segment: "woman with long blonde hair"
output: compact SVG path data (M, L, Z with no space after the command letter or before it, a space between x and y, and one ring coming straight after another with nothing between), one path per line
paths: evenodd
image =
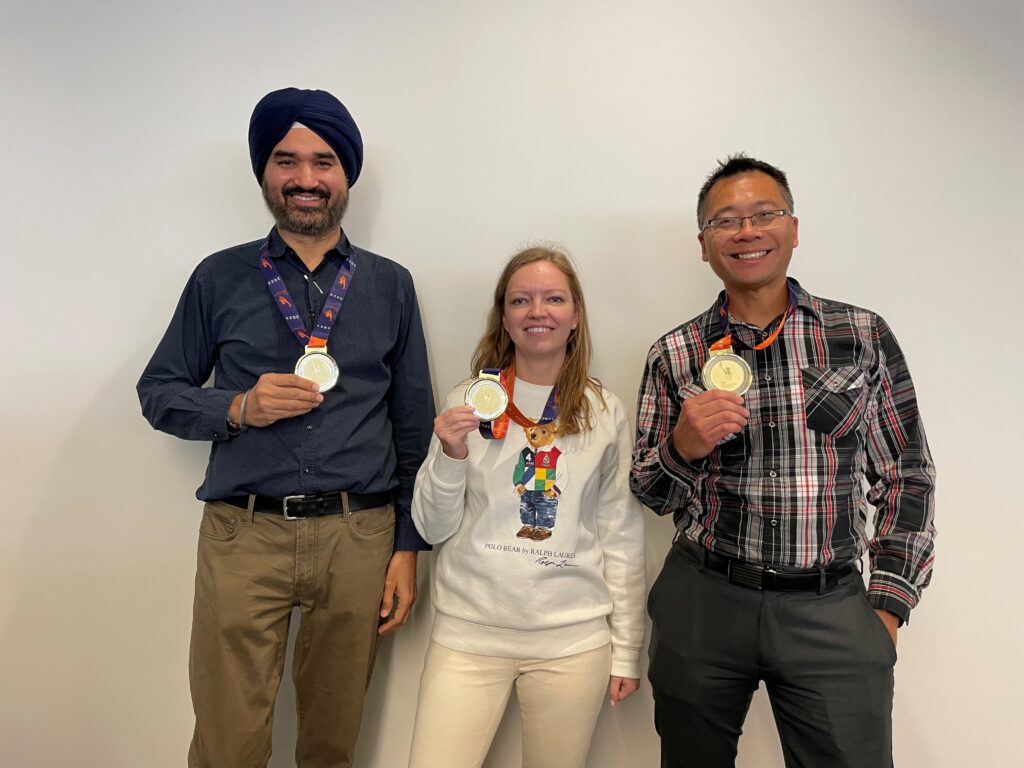
M433 584L435 620L421 684L410 766L416 767L473 768L482 765L514 685L522 714L524 764L537 768L583 766L606 689L612 706L632 694L639 686L639 658L643 640L644 552L642 510L628 489L631 435L622 403L589 374L591 344L584 297L573 266L564 250L535 246L513 256L499 277L484 333L472 359L474 378L455 386L436 421L429 454L417 477L412 512L417 529L428 542L439 545Z

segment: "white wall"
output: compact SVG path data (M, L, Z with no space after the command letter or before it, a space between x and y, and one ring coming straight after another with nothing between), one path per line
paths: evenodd
M595 373L632 405L649 342L712 302L717 281L699 259L693 212L696 191L716 159L741 148L782 166L791 176L802 231L792 270L811 292L873 307L893 324L910 361L940 474L938 558L933 585L901 637L894 719L896 763L904 767L1021 765L1021 495L1015 486L1022 446L1020 332L1024 155L1024 17L1017 2L656 2L323 2L5 2L0 7L0 118L5 176L0 188L6 280L1 307L4 520L0 544L0 765L157 768L182 765L192 726L186 667L199 504L193 500L208 448L152 432L141 418L133 389L193 265L212 250L261 236L271 225L248 167L245 134L251 107L266 91L287 85L328 88L350 106L366 138L366 162L345 225L355 242L407 264L418 280L438 395L464 375L499 264L527 239L558 239L575 253L584 277L597 345ZM360 747L363 766L404 766L430 612L423 599L413 621L383 652ZM649 688L601 717L590 765L656 765ZM759 693L740 744L740 766L782 766L769 709ZM518 765L518 723L509 717L487 763L492 768ZM294 736L290 691L283 692L274 767L289 765ZM671 525L652 520L648 541L652 579L667 548Z

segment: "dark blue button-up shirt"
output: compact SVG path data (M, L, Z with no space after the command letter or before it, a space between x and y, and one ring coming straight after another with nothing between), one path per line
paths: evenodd
M411 274L399 264L351 245L345 235L311 274L274 229L269 250L309 330L343 259L350 255L357 266L327 347L340 366L339 382L310 413L230 436L225 428L229 407L235 395L252 387L264 372L291 373L304 348L287 326L272 299L258 264L261 240L227 249L204 259L192 274L167 330L137 386L144 415L155 428L185 439L213 441L206 477L196 494L201 501L252 493L277 497L344 490L357 493L395 492L397 550L427 549L409 517L414 478L428 448L434 410L423 331Z

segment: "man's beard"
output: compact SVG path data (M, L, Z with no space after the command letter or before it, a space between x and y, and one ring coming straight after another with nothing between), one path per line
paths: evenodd
M306 190L296 185L292 185L282 189L279 200L263 185L263 194L266 205L274 218L279 229L292 233L305 236L320 237L339 229L347 206L348 198L347 190L341 189L332 203L327 193L320 189ZM289 206L287 198L300 193L316 195L328 200L327 208L297 208Z

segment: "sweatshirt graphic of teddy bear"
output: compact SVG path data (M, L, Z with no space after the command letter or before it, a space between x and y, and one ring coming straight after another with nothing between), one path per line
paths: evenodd
M560 477L557 465L561 451L554 443L558 429L553 422L524 428L529 445L522 450L513 473L513 483L520 498L519 510L522 526L515 536L540 542L551 537L555 524L558 502L561 491L556 482Z

